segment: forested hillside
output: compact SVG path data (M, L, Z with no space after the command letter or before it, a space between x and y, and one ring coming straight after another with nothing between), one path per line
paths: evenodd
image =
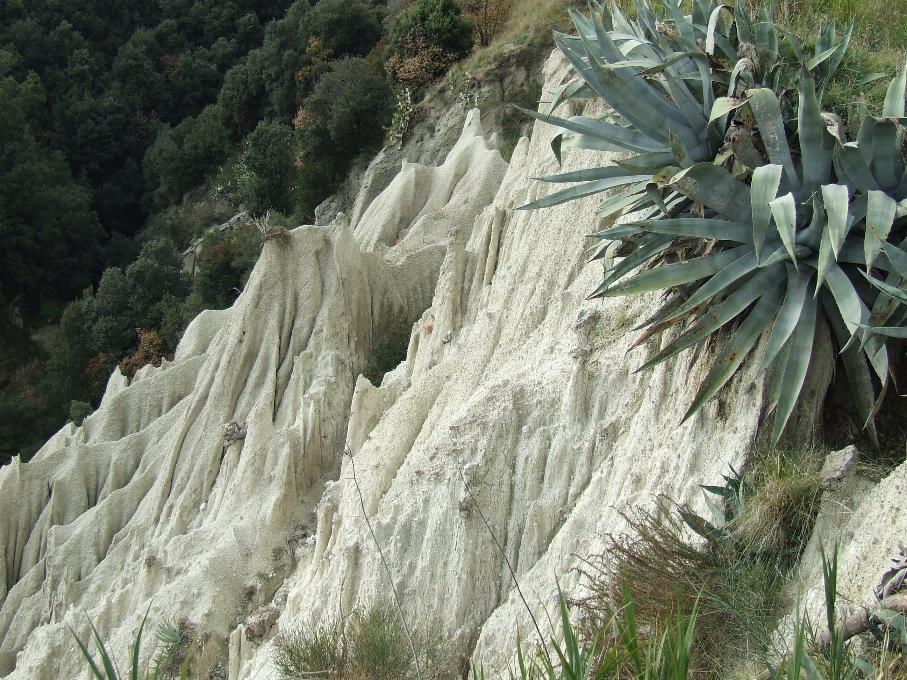
M237 295L260 250L260 235L250 220L229 232L208 232L193 279L183 272L181 250L240 209L278 224L301 224L344 178L354 157L381 146L402 87L417 91L443 71L472 48L474 27L455 0L232 0L166 0L108 3L10 0L0 7L0 312L0 464L21 451L26 456L69 417L79 422L97 403L110 372L118 363L127 374L172 352L186 323L204 308L228 306Z

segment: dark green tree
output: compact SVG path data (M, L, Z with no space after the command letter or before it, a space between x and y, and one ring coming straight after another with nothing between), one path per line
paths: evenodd
M329 70L316 85L313 92L303 103L304 122L296 131L302 153L302 198L304 211L309 212L332 191L348 170L350 161L365 150L379 147L384 140L384 128L392 115L393 97L387 78L362 58L351 58L333 62Z
M308 35L318 37L324 47L335 56L364 56L372 50L381 38L382 32L380 21L380 12L358 0L320 0L305 20Z
M262 121L245 139L237 171L238 199L253 216L259 216L270 210L287 213L293 210L293 194L296 186L297 172L293 159L293 130L289 126L273 121Z
M133 326L149 329L156 329L160 327L165 314L163 303L167 296L183 299L188 295L191 285L188 277L183 270L181 256L172 242L162 239L155 239L145 244L138 258L126 270L125 275L131 294L129 307Z
M441 75L456 61L466 56L473 47L473 27L470 21L463 16L456 0L417 0L412 6L396 15L392 23L384 56L391 73L401 80L416 84L424 84Z

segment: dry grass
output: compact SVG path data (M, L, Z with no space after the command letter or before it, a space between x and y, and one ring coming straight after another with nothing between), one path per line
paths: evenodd
M754 453L738 487L726 496L723 510L726 521L686 514L692 523L689 527L674 504L663 498L653 512L640 512L627 517L630 527L628 535L612 538L606 552L589 560L584 572L591 595L577 602L586 620L585 634L593 636L600 631L613 636L607 629L620 607L622 586L632 591L641 636L649 641L663 635L671 622L688 613L697 602L699 624L691 651L695 676L724 677L730 669L724 667L724 660L760 662L770 644L770 635L782 605L781 594L787 576L798 560L814 522L821 493L818 473L824 456L819 451ZM693 525L710 539L691 538Z
M697 626L691 652L691 677L720 677L724 674L723 660L761 654L767 645L768 634L780 603L777 597L776 574L764 565L750 560L727 545L690 542L688 531L669 502L663 502L658 511L629 516L631 538L623 537L612 540L607 552L590 560L584 572L592 595L577 602L586 623L584 634L592 636L601 630L606 638L614 634L607 629L618 613L617 605L621 600L620 588L625 586L632 593L641 645L657 640L678 620L689 614L695 604L698 608L697 618L701 625Z
M458 68L469 72L497 61L505 45L531 45L540 47L553 46L552 30L572 30L573 25L568 14L569 9L581 9L585 7L583 0L514 0L509 15L501 30L488 46L479 48L469 57L460 64Z
M821 492L819 474L824 456L821 451L776 451L755 454L745 474L744 497L740 513L731 523L734 537L744 548L761 557L775 560L780 568L785 568L796 562L814 523Z

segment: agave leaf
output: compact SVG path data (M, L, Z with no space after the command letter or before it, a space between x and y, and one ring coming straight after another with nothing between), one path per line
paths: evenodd
M599 216L603 219L609 218L618 213L625 210L633 211L641 207L642 203L648 200L645 191L646 183L639 183L619 192L607 199L599 206L598 211Z
M838 184L822 185L821 190L827 218L826 229L830 236L833 253L837 257L844 242L847 232L849 193L846 186Z
M755 27L755 42L760 52L760 57L764 64L763 68L767 72L771 70L778 61L778 51L779 45L774 23L772 16L774 10L768 8L764 2L760 6L760 18Z
M797 60L798 64L805 65L807 61L800 42L798 38L792 33L786 29L782 29L785 38L792 50Z
M846 372L851 391L851 395L861 423L874 445L878 448L878 439L874 423L872 419L872 413L875 400L875 393L870 372L867 365L865 355L857 345L853 344L849 347L841 351L840 356ZM821 300L828 320L841 345L846 346L852 336L849 332L829 294L823 293Z
M699 103L690 91L680 74L678 65L671 64L666 67L665 83L672 98L686 119L692 129L701 131L700 137L704 142L708 133L707 119Z
M661 152L643 153L633 157L616 161L616 164L631 172L639 173L644 172L655 174L666 167L676 167L674 155L672 151Z
M900 72L896 78L892 80L887 91L883 108L883 116L900 118L905 116L905 88L907 88L907 62L904 67Z
M554 112L561 104L568 100L574 99L578 100L583 99L589 99L594 97L594 91L580 78L576 78L557 89L557 96L552 100L552 104L549 108L549 114Z
M639 75L644 77L661 73L667 70L672 66L680 62L687 60L705 59L704 55L699 51L687 51L683 52L675 52L670 56L657 61L643 70L639 72Z
M713 297L723 292L728 292L729 287L736 282L749 274L759 266L754 252L750 251L725 267L713 276L693 293L686 302L679 306L666 320L671 320L681 317Z
M715 48L716 36L720 14L723 9L726 9L725 5L719 4L712 11L707 24L705 47L706 53L714 56Z
M893 198L880 191L869 191L868 196L868 209L865 228L864 249L867 273L883 247L881 243L887 239L894 221L897 205Z
M852 335L856 333L860 324L864 324L868 319L868 311L862 302L851 280L836 263L832 263L828 268L826 276L827 285L838 308L841 317L847 329Z
M861 271L861 272L868 281L875 287L895 300L903 304L907 304L907 292L903 289L897 288L868 275Z
M740 247L674 264L666 265L640 272L601 294L605 296L627 295L644 293L680 285L705 278L714 274L728 264L741 256L745 247Z
M653 236L651 240L639 248L632 254L624 258L609 271L603 281L590 297L600 297L612 283L662 252L669 246L673 239L669 237L659 237Z
M873 170L880 186L887 191L894 191L898 186L903 169L901 148L898 143L899 125L888 119L877 124L873 129L874 145L874 157L872 161Z
M586 50L588 71L594 73L597 79L606 84L609 96L603 96L623 117L632 122L633 117L655 126L655 130L671 128L690 146L695 146L696 136L686 123L685 119L677 108L660 96L648 82L638 76L633 69L615 68L609 64L599 64L595 56L595 49L581 31L580 37ZM622 56L619 50L603 29L599 22L594 22L594 26L598 49L609 62L619 62ZM644 131L644 127L636 126Z
M774 419L772 438L772 447L777 445L793 410L803 386L811 359L815 331L817 304L815 298L805 295L806 288L805 281L803 287L803 306L799 314L795 332L791 340L791 349L786 363Z
M822 100L825 89L832 78L837 71L844 57L851 40L855 24L853 19L849 23L844 35L836 50L829 61L819 92L819 100Z
M779 235L795 266L797 262L796 247L796 227L797 217L796 202L792 193L788 193L769 202L769 206L777 227Z
M636 183L648 179L649 175L625 175L588 182L563 190L555 192L533 202L516 208L520 210L526 210L550 207L583 197L592 195L611 188Z
M654 314L632 328L631 330L635 332L643 329L643 328L656 326L669 317L686 299L686 295L681 291L674 291L668 298L659 308Z
M735 12L735 26L737 34L738 43L755 43L752 21L745 7L742 3L735 3L734 14Z
M626 170L618 166L611 166L590 168L554 175L533 178L537 180L550 183L565 183L584 182L624 177L628 174Z
M861 328L876 334L888 337L899 338L907 338L907 326L898 326L884 327L861 325Z
M836 45L818 54L807 62L806 61L805 67L811 71L834 55L837 51L840 45Z
M901 243L902 247L898 247L886 241L881 244L890 262L899 275L907 280L907 252L903 251L903 247L907 241Z
M877 190L879 187L859 146L852 143L837 145L834 151L834 159L839 169L856 188L862 191Z
M806 305L807 291L810 275L788 266L787 271L788 278L785 298L775 321L759 366L757 372L762 373L771 366L797 326Z
M828 135L824 122L821 117L816 96L814 78L802 73L799 82L799 93L798 126L803 169L803 187L810 193L821 185L828 184L831 178L831 152L826 143Z
M720 118L726 116L729 112L737 109L747 103L747 98L720 97L715 100L709 116L708 122L711 123Z
M685 421L699 410L733 375L754 346L759 337L776 312L781 298L781 285L776 285L766 290L752 310L719 352L711 369L692 404L681 422Z
M800 188L800 179L795 169L787 139L779 100L771 90L764 88L748 90L748 102L751 110L757 122L762 140L772 164L781 165L784 169L784 177L790 189L795 191Z
M783 379L791 349L791 343L787 342L782 348L773 362L765 382L764 395L763 399L765 404L764 412L768 414L773 412L777 406L780 396Z
M753 88L754 82L752 71L755 67L752 61L748 58L742 58L737 60L728 81L728 94L731 96L736 96L740 87L740 81L743 80L747 88Z
M630 151L647 152L667 151L668 149L664 136L661 140L656 140L638 131L586 117L576 116L567 119L537 112L513 104L516 109L533 118L559 127L568 130L611 143Z
M691 167L694 161L682 139L671 131L668 131L668 143L671 149L677 165L683 168Z
M756 257L760 258L764 244L768 235L772 217L770 202L774 200L779 189L783 168L779 165L772 164L756 168L753 172L751 184L752 223L753 223L752 235Z
M684 170L674 176L669 182L674 188L695 201L699 202L720 214L740 222L746 222L751 218L750 191L749 187L722 168L709 163L698 163L692 167Z
M865 338L872 336L868 331L862 330L857 332L864 337L864 342L863 350L876 374L880 380L883 388L883 393L887 386L890 365L888 351L886 344L882 343L872 348L875 351L869 352L865 344ZM880 404L876 404L873 409L873 415L877 412Z
M670 358L701 341L738 316L777 282L776 272L763 269L747 280L729 295L724 301L710 309L698 322L663 349L657 353L638 369L638 371L646 370Z
M751 240L752 234L749 226L739 223L715 219L691 218L658 219L648 220L633 223L644 230L649 232L723 241L734 241L738 243L745 243Z

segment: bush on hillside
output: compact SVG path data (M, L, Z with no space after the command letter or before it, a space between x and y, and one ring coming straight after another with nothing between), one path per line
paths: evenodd
M293 158L292 140L293 132L289 126L273 121L262 121L243 141L243 150L236 168L236 199L254 216L264 215L269 209L287 213L291 212L294 204L293 195L296 185L296 169Z
M334 61L306 100L296 119L303 177L300 199L303 212L311 212L342 180L352 160L365 150L380 147L384 138L384 128L391 118L393 107L393 95L386 77L361 57Z
M305 26L311 37L316 37L328 52L337 57L348 56L364 56L370 52L381 38L382 30L378 8L370 8L360 0L320 0L306 18Z
M503 28L512 8L512 0L459 0L461 9L465 17L473 23L475 37L479 44L484 47L489 45L494 38L498 35Z
M203 309L222 309L228 307L234 301L245 284L261 250L261 242L256 229L246 225L226 232L214 231L208 233L203 239L195 273L194 292L198 304Z
M140 369L147 365L160 366L165 354L163 342L159 334L151 329L136 328L137 348L135 352L121 360L118 365L121 372L131 380Z
M175 127L165 126L160 130L154 142L145 154L143 165L143 171L152 203L158 207L180 201L185 193L199 185L210 171L226 158L231 148L228 129L222 109L215 104L207 106L197 117L189 117Z
M154 328L159 327L164 317L164 302L167 295L182 298L189 294L190 282L182 267L182 257L171 241L156 238L144 245L138 258L126 270L126 277L131 293L130 307L132 319L137 327Z
M470 21L463 16L455 0L417 0L411 7L399 13L394 20L390 30L385 56L388 70L395 79L407 85L423 85L443 75L453 63L467 55L473 46L473 27Z

